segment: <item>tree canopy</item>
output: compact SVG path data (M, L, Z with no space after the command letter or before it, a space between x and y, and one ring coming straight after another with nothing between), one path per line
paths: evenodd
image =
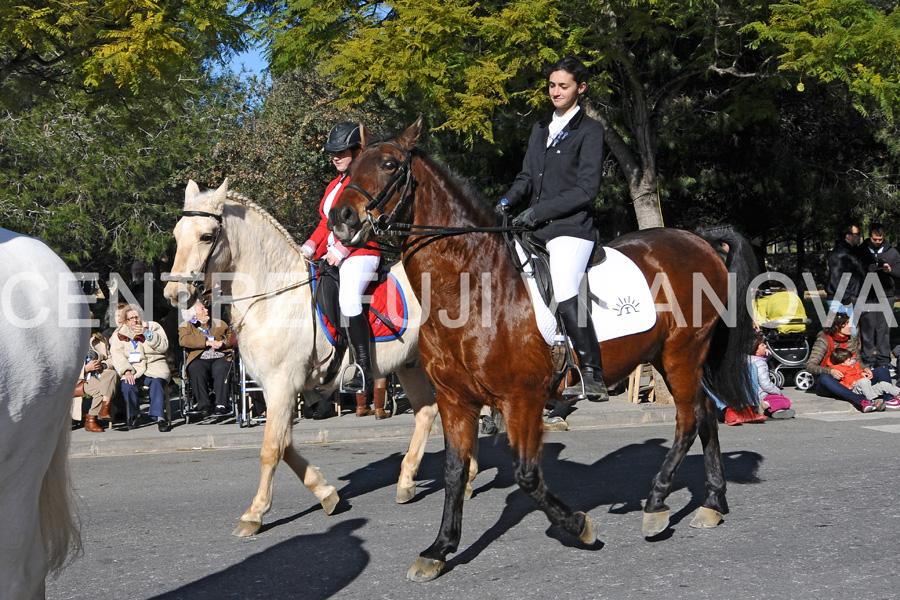
M845 81L861 105L876 92L882 104L896 102L885 74L896 70L893 51L876 60L865 52L887 49L900 30L891 14L857 0L851 8L838 7L838 0L793 0L775 5L744 0L672 2L652 0L452 0L435 4L398 0L379 3L327 0L323 3L285 0L272 12L266 30L276 71L311 64L315 57L325 55L321 70L334 76L344 106L354 105L379 92L426 106L435 119L434 127L464 136L471 146L480 138L492 143L503 114L528 115L531 122L546 106L542 65L569 54L580 56L594 71L591 94L597 118L605 125L607 144L624 176L640 227L661 225L659 147L663 138L690 115L710 111L726 115L750 109L734 104L736 97L753 97L743 90L776 77L782 86L796 85L800 73L816 73L823 83L835 78ZM855 53L804 52L803 41L827 28L830 17L857 33ZM862 37L862 29L877 23L882 39L874 31ZM854 78L840 76L851 61ZM761 113L773 106L759 105L757 119L770 117ZM814 16L805 22L799 18L805 12Z
M171 97L172 93L190 88L191 78L185 74L195 72L200 61L224 57L245 49L249 25L246 14L232 14L228 0L21 0L0 3L0 101L13 109L18 108L24 99L34 94L47 94L53 89L81 89L89 93L97 104L140 95L147 99L158 93Z

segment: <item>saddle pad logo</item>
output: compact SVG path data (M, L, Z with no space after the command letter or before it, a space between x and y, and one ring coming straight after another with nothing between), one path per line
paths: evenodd
M625 298L619 298L614 308L616 312L616 316L620 317L630 315L639 312L639 307L640 303L629 296Z

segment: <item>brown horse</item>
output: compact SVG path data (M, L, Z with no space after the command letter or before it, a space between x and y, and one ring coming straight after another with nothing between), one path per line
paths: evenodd
M463 498L467 469L476 441L476 428L480 407L485 404L500 410L506 422L517 484L534 499L552 522L589 545L596 541L596 527L586 514L574 511L547 490L541 475L542 411L548 400L557 395L551 352L538 329L526 285L516 271L500 235L482 230L498 226L498 218L485 203L464 193L454 177L414 146L421 131L421 119L393 140L371 143L371 133L364 131L364 152L352 162L352 185L343 192L329 216L333 230L342 243L360 245L380 233L405 230L412 234L400 239L402 262L423 306L430 302L431 314L469 314L462 325L432 316L421 324L419 343L421 360L435 387L445 435L445 503L442 522L436 541L422 553L407 575L414 581L429 581L440 574L448 554L456 551L460 539ZM670 511L665 503L677 470L699 433L703 445L707 492L692 527L716 527L725 511L725 480L714 409L703 383L730 406L745 407L750 396L745 349L752 331L750 317L744 308L725 313L735 322L726 324L719 311L731 293L743 301L752 272L752 253L744 237L724 232L720 238L730 249L727 268L710 243L689 232L671 229L653 229L628 234L609 244L634 261L652 286L658 317L653 329L601 343L604 371L608 384L623 379L639 364L651 361L663 376L674 397L677 413L675 441L654 481L644 509L643 535L652 538L667 529ZM705 280L706 294L695 284ZM729 269L736 272L731 286ZM471 232L460 236L460 227Z

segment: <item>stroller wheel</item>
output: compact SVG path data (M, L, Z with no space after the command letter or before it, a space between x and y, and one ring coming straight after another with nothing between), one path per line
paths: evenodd
M777 370L770 370L769 374L771 381L776 387L781 388L784 386L784 374L780 370L776 369Z
M810 389L814 383L815 379L814 375L804 370L800 370L795 376L794 380L796 388L804 391Z

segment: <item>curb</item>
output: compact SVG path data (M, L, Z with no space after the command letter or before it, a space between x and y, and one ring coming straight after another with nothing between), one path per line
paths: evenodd
M92 434L80 429L72 432L69 454L72 458L150 453L249 448L258 448L262 445L265 426L260 424L247 428L240 428L233 422L218 424L181 424L177 422L171 433L160 433L152 424L132 431L107 430L104 434ZM409 441L415 429L413 415L407 411L388 420L356 419L348 412L343 417L317 421L305 419L295 420L292 432L292 442L299 445L389 439ZM615 397L609 401L601 403L580 402L568 420L570 430L579 430L675 423L675 405L633 404ZM814 414L844 414L858 412L844 401L823 398L792 388L786 388L783 393L789 398L798 418ZM431 430L431 437L440 438L443 434L439 416Z

